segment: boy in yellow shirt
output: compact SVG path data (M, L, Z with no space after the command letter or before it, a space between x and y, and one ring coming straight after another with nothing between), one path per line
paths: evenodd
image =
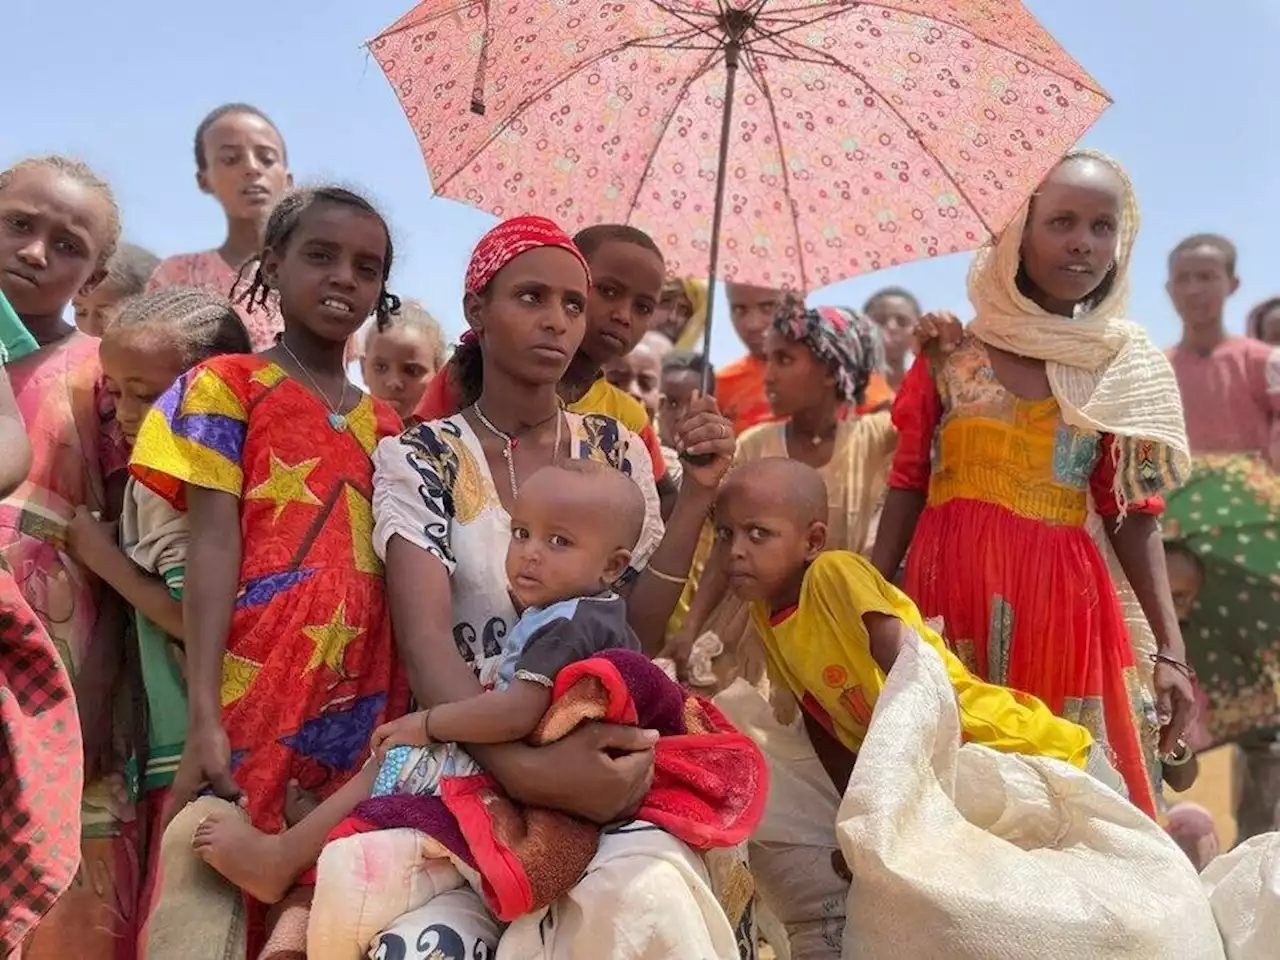
M886 678L911 631L941 655L955 690L965 739L1000 751L1052 757L1088 770L1118 789L1121 785L1085 728L1056 716L1035 697L982 681L969 672L905 594L885 580L865 558L845 551L825 551L827 494L819 473L791 459L768 458L735 468L722 486L715 507L716 534L728 553L730 588L751 604L773 687L788 690L800 702L809 739L838 791L844 791Z

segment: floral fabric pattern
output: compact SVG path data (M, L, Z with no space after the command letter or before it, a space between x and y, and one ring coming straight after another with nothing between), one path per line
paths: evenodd
M475 2L454 6L420 3L370 44L413 126L437 192L504 217L532 212L552 217L570 232L598 222L624 222L646 229L663 248L668 270L677 277L706 275L726 71L709 46L720 38L719 6L750 12L733 109L721 254L722 278L808 291L843 278L926 257L973 249L1005 225L1033 187L1106 108L1110 100L1021 5L984 0L905 0L890 7L825 3L681 4L676 13L657 3L599 5L583 0L504 5Z

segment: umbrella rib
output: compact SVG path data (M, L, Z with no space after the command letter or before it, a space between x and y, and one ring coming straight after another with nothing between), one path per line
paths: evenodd
M683 22L689 29L705 35L719 42L719 35L707 26L700 26L683 12L657 0L650 0L653 5ZM714 17L710 13L697 12L711 19L710 27L715 25ZM657 38L644 38L648 40Z
M830 54L809 48L816 55L824 58L828 64L859 79L876 98L896 117L908 134L938 166L947 179L987 231L994 236L999 232L991 226L943 160L939 157L896 106L861 72ZM795 43L785 38L777 38L779 43Z
M807 289L809 279L806 268L800 223L791 192L789 171L783 146L783 139L775 107L762 71L755 68L751 61L756 52L748 47L746 60L747 72L760 91L767 108L776 143L782 172L784 197L792 224L796 247L796 254L800 269L801 282Z
M636 183L636 187L626 212L626 221L630 222L631 217L635 211L646 180L651 170L656 156L678 109L692 85L708 73L715 63L715 54L721 52L719 47L701 63L701 67L691 72L682 84L679 92L672 101L672 106L663 120L661 129L656 138L654 147L646 159L644 168Z
M433 179L433 191L438 194L497 139L527 110L537 101L584 69L610 56L637 45L637 40L631 39L597 53L598 54L568 68L537 91L528 95L511 111L504 118L476 148L456 166L453 172L437 182Z
M753 30L762 38L767 39L777 39L783 34L841 16L849 11L845 9L838 9L834 10L825 10L818 16L803 20L790 19L782 20L773 15L762 18L765 23L782 22L788 25L778 30L772 30L760 25L762 21L757 20ZM798 12L802 9L817 9L810 6L810 8L797 8L793 11L783 11L786 12Z

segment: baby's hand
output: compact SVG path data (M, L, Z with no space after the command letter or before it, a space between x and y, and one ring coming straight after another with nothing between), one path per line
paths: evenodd
M944 311L927 313L920 318L915 329L916 354L937 354L946 355L955 349L963 335L963 326L953 314Z
M426 730L429 711L418 711L379 726L373 733L371 741L371 751L381 763L387 751L398 746L420 747L427 746L433 743Z

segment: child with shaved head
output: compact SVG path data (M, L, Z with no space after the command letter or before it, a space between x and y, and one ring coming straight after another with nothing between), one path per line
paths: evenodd
M504 639L504 650L495 675L480 678L490 690L469 699L437 705L382 725L373 734L374 762L301 821L282 834L264 834L230 811L206 816L195 832L194 847L214 868L262 902L277 902L309 865L315 863L330 832L366 797L394 793L436 796L442 778L481 772L458 743L502 743L522 740L532 734L550 705L555 675L564 667L611 649L642 650L638 638L627 623L625 603L611 588L628 567L645 519L645 502L637 484L622 472L596 460L574 459L556 462L531 475L520 488L511 512L511 538L505 562L509 588L522 615Z
M821 477L815 469L790 458L767 458L735 468L722 486L715 507L716 536L726 545L730 588L749 603L764 646L772 686L788 690L802 705L807 734L837 790L844 791L869 726L874 705L903 646L913 633L940 655L956 691L965 739L1000 751L1049 756L1102 775L1112 786L1120 787L1087 729L1053 715L1041 701L980 680L966 669L906 595L886 581L866 559L847 551L824 551L828 497Z

